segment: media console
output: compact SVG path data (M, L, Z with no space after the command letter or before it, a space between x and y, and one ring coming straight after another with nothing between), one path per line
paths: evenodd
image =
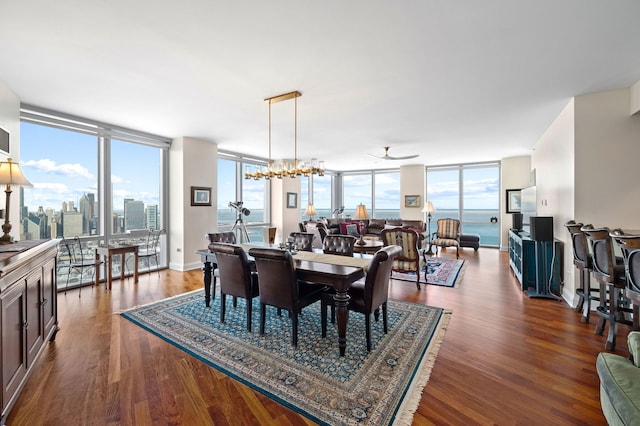
M527 232L509 230L509 263L523 290L531 297L537 297L553 299L559 299L556 295L561 293L560 285L561 281L560 276L562 256L562 246L560 241L533 241Z

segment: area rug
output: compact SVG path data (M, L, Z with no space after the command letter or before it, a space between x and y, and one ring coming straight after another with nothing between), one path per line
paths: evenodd
M440 308L405 302L388 301L388 335L383 333L381 322L372 321L372 352L366 352L364 316L355 312L349 315L346 356L339 357L336 326L330 323L326 338L321 338L320 303L304 308L299 324L299 340L297 349L291 345L291 324L287 314L278 317L275 308L268 308L265 336L259 336L259 302L254 298L253 333L246 332L244 299L239 299L237 308L232 308L229 300L224 325L219 322L220 296L214 298L211 309L205 307L203 290L200 290L125 311L121 315L211 366L303 415L316 423L330 425L373 425L410 424L437 356L451 313Z
M449 287L453 287L461 280L464 262L464 260L456 259L452 259L441 257L431 257L427 259L427 281L425 281L425 265L421 261L420 283L425 284L430 284ZM405 281L411 281L415 283L416 277L415 272L410 272L404 273L393 271L392 278Z

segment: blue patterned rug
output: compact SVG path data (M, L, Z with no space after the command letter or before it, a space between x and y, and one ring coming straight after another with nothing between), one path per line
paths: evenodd
M427 280L425 283L425 265L421 260L420 283L425 284L430 284L449 287L453 287L462 279L464 260L432 256L427 259ZM392 278L405 281L411 281L415 283L416 279L415 273L411 272L404 273L393 271Z
M366 353L364 315L350 312L348 325L346 357L339 357L336 326L329 323L327 338L321 338L320 303L306 307L300 317L298 349L291 347L291 324L287 314L278 317L275 308L268 308L265 336L259 336L259 301L254 299L253 333L246 332L244 299L238 299L238 306L234 310L228 297L225 324L219 322L220 298L217 294L210 309L204 306L204 292L199 290L122 312L122 316L217 369L318 423L330 425L369 425L410 424L431 371L451 314L440 308L390 300L388 304L388 335L383 333L382 322L372 321L372 352Z

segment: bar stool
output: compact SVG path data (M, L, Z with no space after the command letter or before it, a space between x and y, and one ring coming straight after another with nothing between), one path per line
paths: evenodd
M632 305L632 322L631 327L633 331L640 331L640 235L626 235L621 229L617 229L611 232L611 236L618 244L621 249L623 256L627 286L625 289L625 295Z
M593 264L592 274L599 283L600 295L600 302L596 312L601 317L594 333L602 335L607 321L610 327L604 349L615 351L617 324L621 322L626 323L623 316L622 305L626 283L623 260L619 257L614 256L609 229L605 227L596 229L591 225L586 225L581 228L590 244Z
M590 277L592 268L592 261L586 236L581 230L583 224L570 220L565 225L571 235L571 239L573 248L573 263L578 270L580 275L580 287L576 289L576 293L579 297L575 310L578 312L582 311L582 316L581 321L584 323L589 323L591 307L591 300L600 301L599 297L591 294L594 292L599 292L599 288L595 287L591 287Z

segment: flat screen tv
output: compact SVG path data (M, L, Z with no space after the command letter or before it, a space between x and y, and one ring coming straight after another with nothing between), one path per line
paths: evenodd
M537 208L536 187L532 186L521 190L521 212L523 215L523 231L530 234L530 218L537 215Z

